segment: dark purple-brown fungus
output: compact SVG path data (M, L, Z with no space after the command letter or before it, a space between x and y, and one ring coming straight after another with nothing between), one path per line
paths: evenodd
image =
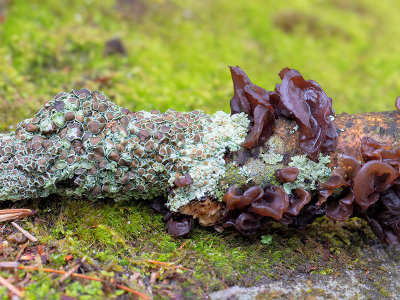
M232 186L231 185L226 193L223 198L223 201L226 202L227 208L230 210L243 209L252 203L252 201L256 200L261 199L264 193L263 189L261 187L257 186L250 187L249 189L245 191L243 195L239 196L236 192L236 188Z
M298 168L290 166L288 166L281 169L275 171L274 175L277 179L278 180L283 183L292 182L294 182L299 174L299 172Z
M372 230L382 243L395 244L400 244L400 184L393 184L390 188L380 194L379 201L375 204L371 205L368 209L362 212L361 216L366 219Z
M388 143L383 143L379 142L372 138L368 137L364 137L361 142L361 147L360 151L362 155L364 161L378 160L389 164L393 167L398 168L399 167L400 151L392 149Z
M264 194L262 198L252 202L251 204L250 211L258 214L262 216L271 217L277 220L281 219L284 212L288 209L289 205L289 198L282 187L272 186L267 186L264 190Z
M331 118L335 115L332 106L332 99L328 97L319 85L315 81L311 80L306 81L298 71L288 68L284 68L279 74L283 82L276 85L276 94L271 95L272 101L279 109L284 116L290 118L294 118L299 127L300 136L299 141L299 146L302 152L308 155L311 159L316 160L321 151L326 152L334 151L337 144L337 133Z
M353 213L353 205L355 197L353 190L353 181L361 167L355 157L345 155L341 155L339 159L339 168L332 171L332 174L328 181L322 184L319 193L319 199L317 203L320 206L326 202L326 215L330 218L337 221L346 221ZM338 195L332 196L335 191Z
M234 114L243 112L247 114L252 122L247 136L243 144L243 146L249 149L257 147L266 141L272 134L275 122L274 109L269 100L269 95L272 93L252 83L249 78L242 69L237 66L233 67L230 67L234 89L234 95L230 102L231 114Z
M369 161L362 167L356 176L354 180L354 188L355 202L363 209L367 209L371 205L377 202L379 198L379 193L385 190L390 187L393 182L399 175L397 171L389 165L385 163L378 161Z
M259 228L261 224L260 225L260 221L261 217L255 216L249 213L243 212L242 212L235 221L235 229L244 234L246 234Z
M383 151L388 150L390 151L390 145L381 143L369 137L363 137L360 150L362 157L364 161L378 160L382 161L382 155Z
M194 223L193 218L188 216L186 217L180 216L176 218L175 216L171 216L166 223L166 229L168 233L176 237L183 236L189 233L193 227Z
M330 218L337 221L342 221L342 222L346 220L353 214L353 210L354 194L351 190L347 195L341 198L337 201L336 199L328 200L326 207L326 215Z
M299 215L300 212L303 207L311 201L311 196L309 192L301 188L296 188L296 189L292 191L292 193L289 198L289 206L286 212L287 213L292 215L295 216Z
M193 182L193 180L189 174L186 174L182 176L178 173L177 172L175 176L175 180L174 182L175 186L179 187L183 187L189 185Z

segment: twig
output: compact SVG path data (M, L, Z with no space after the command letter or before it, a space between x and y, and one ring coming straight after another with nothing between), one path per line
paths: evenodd
M23 293L12 284L5 278L0 275L0 284L4 286L9 290L16 295L21 298L23 297Z
M148 282L152 283L155 283L157 278L157 272L152 272L150 277L150 281Z
M79 263L74 266L62 276L59 280L60 283L62 283L72 275L73 272L74 274L81 265L80 263Z
M0 222L4 222L12 220L14 220L29 216L33 215L35 212L35 211L28 209L2 209L4 210L0 210Z
M209 263L208 264L207 260L204 260L206 263L212 275L222 283L226 290L229 290L229 288L226 284L224 280L217 277L214 271L211 267Z
M188 269L188 268L176 265L170 263L157 261L151 260L146 260L147 262L155 264L162 265L167 267L171 267L180 269L189 271L193 271L192 269Z
M323 246L315 241L307 234L305 234L306 239L314 245L321 250L322 248L323 250Z
M221 279L224 286L227 291L229 290L229 288L226 284L225 281L224 274L222 274L222 279Z
M73 274L71 273L75 273L81 265L86 259L86 257L84 257L81 262L79 262L68 271L60 278L59 282L61 283L63 282Z
M15 261L18 261L21 256L23 253L25 249L29 243L29 241L28 241L22 245L15 259Z
M186 245L187 241L186 241L184 242L183 242L181 246L178 248L176 249L179 250L181 249Z
M15 222L11 222L12 225L23 234L31 241L34 243L38 241L38 239L36 238L31 234L25 230L17 224Z
M217 277L215 273L209 264L206 260L204 260L206 263L211 273L214 277Z
M9 269L16 268L19 266L19 262L13 261L2 261L4 262L0 262L0 269L3 268Z
M330 241L327 239L325 239L324 246L323 245L324 251L323 260L326 261L330 260L329 259L330 253Z
M66 274L67 272L65 271L46 268L40 268L29 266L18 266L17 268L21 270L26 270L41 271L49 273ZM120 284L116 284L116 287L123 290L131 293L144 299L146 299L150 300L152 298L148 296L134 290L128 287L124 286ZM101 279L89 276L82 274L73 273L69 276L74 277L81 278L104 283L106 281ZM2 268L15 268L13 267L8 267L6 266Z

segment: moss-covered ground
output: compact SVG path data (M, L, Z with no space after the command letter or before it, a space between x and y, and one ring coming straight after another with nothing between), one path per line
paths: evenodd
M322 219L302 230L294 229L273 223L264 230L263 236L245 237L231 230L221 233L198 227L186 238L174 238L164 232L164 223L161 215L152 212L149 207L138 202L121 204L111 201L91 202L79 200L50 199L16 204L18 206L38 209L37 215L19 223L38 238L39 242L25 246L26 239L19 240L15 235L15 231L11 225L4 225L2 229L2 244L0 252L6 260L13 261L19 258L27 264L48 268L68 270L73 265L85 258L79 270L87 274L109 279L111 288L113 282L120 282L146 294L159 298L181 297L188 299L201 298L213 291L226 288L233 285L252 286L270 281L290 277L295 273L308 274L317 274L334 277L350 268L368 268L367 264L362 261L361 249L376 241L364 223L359 220L353 220L345 224L336 225L326 219ZM60 276L49 276L42 272L33 272L25 289L28 298L41 299L45 297L56 299L62 295L85 297L118 297L119 291L112 288L106 289L99 283L72 279L60 284L58 280ZM13 273L2 271L3 277L14 276ZM24 278L26 271L20 271L18 276ZM20 254L21 245L28 248ZM42 250L38 251L37 245L43 245Z
M277 73L285 66L298 69L308 78L316 80L334 100L336 112L354 112L392 110L400 87L400 57L396 54L400 48L399 3L392 1L301 0L293 1L173 0L37 1L0 0L0 131L7 131L24 118L30 117L43 103L59 92L85 87L104 91L110 99L133 110L174 108L180 110L201 108L210 113L220 110L228 111L232 88L228 65L240 65L257 84L271 90L279 80ZM156 298L203 298L213 291L228 288L234 285L247 286L282 280L302 274L335 278L349 270L358 270L363 284L373 286L377 297L388 298L397 296L388 289L378 265L365 256L362 250L377 242L363 222L355 220L339 225L323 219L300 230L272 223L263 233L263 237L244 237L231 231L220 233L199 226L186 238L173 238L165 233L162 216L155 213L144 203L87 202L79 200L50 198L40 201L1 204L1 208L26 207L37 209L37 215L18 222L40 240L36 243L26 243L9 223L0 225L0 261L20 261L27 265L39 267L39 271L18 271L0 270L0 274L18 287L23 287L26 299L81 299L112 298L129 299L133 295L116 288L119 283ZM104 279L105 283L83 279L69 278L61 283L59 275L44 272L43 268L68 270L79 262L77 272ZM116 37L123 43L123 50L105 44ZM5 299L12 297L4 287L0 287L0 295ZM310 296L321 296L321 291L310 289Z

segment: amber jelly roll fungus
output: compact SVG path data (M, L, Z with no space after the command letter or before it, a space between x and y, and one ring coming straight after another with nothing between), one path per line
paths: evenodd
M174 212L191 201L207 196L214 197L218 182L225 172L224 152L237 150L246 138L249 121L245 113L231 116L223 112L218 112L211 116L200 111L180 112L170 109L163 113L156 110L132 112L109 101L102 93L82 89L59 94L52 100L48 101L31 119L27 119L18 124L14 133L0 135L0 200L16 200L43 197L53 194L92 199L109 197L118 201L132 198L152 199L158 196L168 197L167 207Z

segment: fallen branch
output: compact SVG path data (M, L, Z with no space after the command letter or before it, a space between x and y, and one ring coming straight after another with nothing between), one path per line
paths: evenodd
M214 226L219 232L231 226L243 234L251 234L272 220L300 227L312 222L316 217L326 215L333 220L344 221L352 216L366 219L373 231L383 243L400 244L400 182L399 178L400 154L400 118L398 112L373 113L356 115L334 115L332 101L315 81L305 80L298 71L284 67L279 74L282 83L277 84L274 91L268 91L252 83L247 75L238 67L231 67L234 91L231 101L231 114L217 112L210 116L200 111L184 112L169 110L163 113L156 110L132 112L107 100L104 94L83 89L59 94L43 106L36 115L18 124L13 134L0 134L0 186L0 200L15 200L48 197L51 193L91 199L112 198L119 200L140 199L144 201L165 199L153 207L166 215L167 232L177 237L190 233L196 218L202 226Z

